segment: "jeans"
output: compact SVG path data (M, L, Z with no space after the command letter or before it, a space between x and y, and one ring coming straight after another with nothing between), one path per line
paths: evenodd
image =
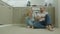
M34 23L29 17L26 17L26 22L27 26L33 26L33 22Z
M45 27L47 27L45 26L51 24L50 16L47 14L45 17L45 21L33 21L28 17L26 17L26 23L28 26L32 26L40 28Z

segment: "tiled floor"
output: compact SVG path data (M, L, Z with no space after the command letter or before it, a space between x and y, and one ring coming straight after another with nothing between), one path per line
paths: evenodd
M60 34L60 29L58 28L55 29L55 31L49 31L46 29L30 29L23 27L17 26L13 26L9 25L8 27L8 25L4 25L4 27L2 26L0 26L0 34Z

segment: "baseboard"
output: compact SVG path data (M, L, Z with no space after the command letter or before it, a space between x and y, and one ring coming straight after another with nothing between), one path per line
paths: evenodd
M18 26L25 27L27 25L23 24L12 24L12 26Z
M0 27L12 26L12 24L2 24L4 25L0 25Z

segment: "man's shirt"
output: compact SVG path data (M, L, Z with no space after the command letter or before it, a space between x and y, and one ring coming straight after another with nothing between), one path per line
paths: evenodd
M40 13L36 13L32 14L33 20L35 19L33 18L39 16L40 17L39 21L44 21L45 20L45 16L49 13L45 11L42 13L38 12Z

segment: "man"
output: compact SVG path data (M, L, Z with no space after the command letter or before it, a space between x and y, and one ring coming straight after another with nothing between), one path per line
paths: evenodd
M40 12L35 16L34 27L36 27L40 28L38 27L42 28L46 28L47 26L48 30L53 30L51 23L50 16L49 17L48 12L45 11L45 7L41 7L40 10Z

